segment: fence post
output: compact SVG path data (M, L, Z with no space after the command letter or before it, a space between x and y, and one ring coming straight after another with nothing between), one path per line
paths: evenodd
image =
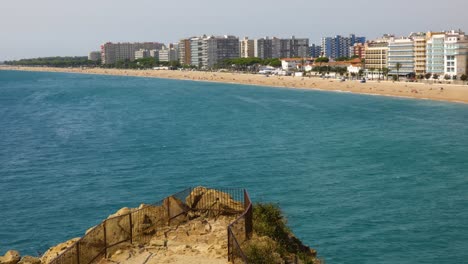
M231 234L229 225L227 230L228 234L228 261L231 261L232 260L231 253L231 249L232 251L231 246L232 246L231 243Z
M168 222L168 226L170 226L171 219L170 212L170 201L169 196L167 199L166 197L167 204L167 208Z
M105 220L103 224L104 236L104 247L105 257L103 258L107 258L107 238L106 225L107 219L106 222Z
M244 207L247 211L245 215L245 232L246 240L249 240L253 231L253 222L252 224L253 218L253 210L252 205L250 199L246 190L244 188Z
M133 241L133 230L132 217L132 213L129 213L129 217L130 233L130 242L132 245Z

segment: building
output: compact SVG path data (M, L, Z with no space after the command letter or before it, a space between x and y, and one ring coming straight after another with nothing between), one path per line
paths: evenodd
M150 56L150 52L149 50L141 49L137 51L135 51L135 59L149 58Z
M155 60L159 61L159 50L151 50L149 51L150 53L150 57L154 58Z
M166 62L179 61L178 54L178 52L176 48L166 48L158 51L158 60L162 62Z
M255 57L255 49L254 40L249 40L248 37L246 37L240 41L240 57L243 58L250 58Z
M179 61L181 65L190 65L191 63L191 56L190 39L183 39L179 41L179 46L178 44L179 50Z
M409 36L413 39L414 45L414 73L418 76L424 75L426 72L426 46L427 44L426 33L413 33Z
M449 76L453 78L455 77L459 78L461 75L468 74L468 36L464 32L460 31L454 31L446 32L445 36L444 47L444 75Z
M93 61L97 61L101 60L101 52L99 51L92 51L90 52L89 52L88 56L88 60Z
M225 36L205 36L191 38L190 41L191 65L202 68L211 68L224 60L229 59L240 58L240 50L239 39L238 37L225 35Z
M354 45L350 47L349 57L353 57L354 56L360 59L364 59L365 57L365 44L361 43L355 43Z
M385 68L387 68L388 57L388 43L392 36L387 36L386 34L383 38L368 42L366 42L365 47L365 68L367 72L376 70L381 71Z
M388 54L387 67L389 70L389 74L392 75L408 76L414 74L415 66L415 51L414 42L412 38L398 38L400 39L391 38L388 43Z
M314 44L312 44L309 48L309 56L312 58L317 58L322 56L321 51L321 46Z
M432 74L443 75L445 67L444 66L444 54L445 32L438 32L436 33L430 32L427 34L426 55L426 72Z
M135 52L141 49L148 50L155 50L153 49L159 50L166 46L165 45L157 42L133 43L113 43L109 42L101 45L101 58L103 64L112 64L118 61L123 60L128 60L133 61L135 58Z
M350 47L357 43L365 44L366 38L364 37L357 37L351 33L349 37L345 37L338 35L334 37L326 37L322 38L322 52L323 56L328 57L333 59L343 57L350 57Z
M275 58L306 58L310 57L309 39L303 38L296 38L293 36L289 39L282 39L274 37L270 39L268 37L254 40L254 56L264 59Z
M267 37L263 38L254 40L254 57L260 58L263 59L268 59L273 58L272 49L273 51L273 41Z

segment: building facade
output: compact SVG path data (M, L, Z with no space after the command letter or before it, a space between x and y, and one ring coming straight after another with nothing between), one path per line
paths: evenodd
M255 45L254 40L247 39L249 38L247 37L246 37L240 41L240 57L243 58L250 58L255 57Z
M426 71L426 47L427 43L426 34L424 33L413 33L409 36L413 39L414 43L414 71L417 76L425 75Z
M190 39L183 39L179 41L178 49L179 47L179 61L181 65L190 65L191 63L191 56Z
M360 59L365 59L365 44L361 43L355 43L354 45L350 47L350 52L349 57L351 57L355 56Z
M310 57L313 58L317 58L322 56L321 51L321 46L314 44L312 44L309 49L310 49L309 54Z
M326 37L322 38L322 52L323 56L328 57L333 59L343 57L350 57L350 47L357 43L365 44L366 38L364 37L358 37L351 33L349 37L345 37L338 35L334 37Z
M135 51L135 59L149 58L150 56L150 52L149 50L141 49L137 51Z
M260 58L263 59L268 59L273 58L272 49L273 51L273 42L271 38L265 37L266 38L255 39L254 42L254 57Z
M120 60L128 60L133 61L135 58L135 52L141 49L148 50L155 50L153 49L159 50L166 46L161 43L156 42L134 43L113 43L109 42L101 45L101 54L102 64L112 64Z
M404 38L396 39L392 38L388 43L388 56L387 67L390 71L389 70L389 74L394 75L408 76L414 74L415 66L415 57L414 53L415 51L414 42L412 38Z
M229 59L240 58L240 50L239 39L238 37L225 35L226 36L207 36L205 35L201 37L195 37L190 39L190 47L191 65L201 68L211 68L224 60Z
M373 41L365 43L365 69L369 71L370 70L374 70L376 69L381 70L387 68L388 44L389 39L384 38Z
M433 33L429 32L427 36L426 53L426 72L439 75L444 75L444 51L445 33L441 32L437 33Z
M162 62L166 62L179 61L177 49L175 48L165 48L167 49L162 49L158 51L158 60Z

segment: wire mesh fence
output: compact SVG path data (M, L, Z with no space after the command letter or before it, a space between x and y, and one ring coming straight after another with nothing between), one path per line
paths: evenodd
M107 219L87 232L83 237L50 262L50 264L86 264L93 263L112 254L121 243L131 243L146 244L163 228L172 225L177 225L197 216L237 215L242 214L228 229L228 251L237 252L233 256L243 255L238 241L244 242L252 231L251 202L246 191L240 188L228 188L216 189L201 187L187 189L169 196L158 202L148 205L143 205L124 214L111 217Z

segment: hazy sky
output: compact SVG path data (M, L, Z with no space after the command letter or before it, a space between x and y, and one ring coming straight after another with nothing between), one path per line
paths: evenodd
M407 35L413 31L441 30L454 28L468 31L468 0L447 0L440 2L417 0L395 0L391 1L351 0L318 1L312 0L237 0L233 1L213 0L74 0L0 0L0 61L23 58L47 56L85 56L90 50L99 50L100 44L109 41L157 41L166 43L178 41L180 38L204 34L230 34L240 36L258 37L269 36L288 37L292 35L310 38L311 43L319 43L322 36L355 33L372 39L384 33L393 33L399 35Z

